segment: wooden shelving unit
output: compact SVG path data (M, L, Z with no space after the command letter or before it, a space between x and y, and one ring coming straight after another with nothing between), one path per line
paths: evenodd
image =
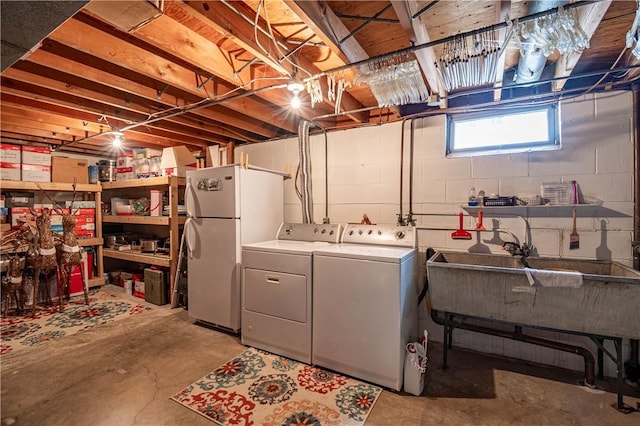
M104 274L103 250L102 219L101 211L102 197L102 184L77 184L75 190L78 193L90 194L96 205L95 228L96 234L95 238L83 239L78 239L78 244L83 247L93 247L96 251L96 276L89 278L87 285L90 287L102 286L104 283L103 272ZM0 191L3 193L13 191L30 192L37 193L41 190L49 192L73 192L74 189L71 183L8 181L5 180L0 182Z
M102 184L105 203L113 197L131 198L132 192L141 193L156 189L168 192L169 216L103 215L101 220L105 224L120 224L129 228L146 227L163 227L168 228L170 250L168 254L161 254L143 253L138 250L127 250L123 251L107 248L103 249L104 257L145 264L166 267L170 268L169 281L170 296L173 292L173 283L177 268L179 245L179 227L185 224L186 216L178 216L178 203L186 185L186 178L173 176L122 181L106 182Z

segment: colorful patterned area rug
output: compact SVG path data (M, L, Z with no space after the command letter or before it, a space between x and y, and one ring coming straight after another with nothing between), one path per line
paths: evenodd
M170 398L220 425L359 425L364 423L382 390L378 387L250 347L241 354Z
M23 349L44 344L95 326L140 313L149 308L137 303L122 299L105 291L98 290L90 292L89 305L85 304L83 295L74 297L65 302L63 313L58 312L58 303L48 307L38 307L35 316L31 316L30 306L23 315L2 317L0 324L0 356L19 351Z

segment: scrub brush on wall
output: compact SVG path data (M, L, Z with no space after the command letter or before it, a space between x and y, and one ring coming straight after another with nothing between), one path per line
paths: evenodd
M459 239L468 240L472 239L472 234L464 230L463 225L463 212L459 212L459 229L452 233L451 237L453 238L451 239Z
M576 219L577 215L575 206L574 206L572 214L573 223L572 232L570 235L570 243L569 248L570 250L579 249L579 242L580 238L577 230L576 223ZM573 192L573 197L574 205L578 203L578 195L577 182L572 180Z
M579 249L579 245L580 239L578 232L577 234L576 221L576 209L574 206L572 215L573 219L573 225L572 232L570 235L570 243L569 248L570 250Z

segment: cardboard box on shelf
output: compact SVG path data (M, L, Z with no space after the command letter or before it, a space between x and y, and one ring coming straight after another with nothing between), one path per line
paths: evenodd
M86 283L87 290L89 286L87 280L93 278L93 253L82 252L82 272L81 271L80 265L75 265L72 270L71 274L70 293L72 296L84 293L83 292L83 271L84 273L84 283Z
M7 208L20 207L34 207L34 193L30 192L9 192L5 194L5 205Z
M4 143L0 143L0 163L15 164L21 165L21 146L17 145L10 144Z
M134 287L134 291L133 295L138 298L145 299L145 285L144 281L134 281L133 285Z
M116 158L116 168L126 168L131 167L133 166L132 162L134 157L132 156L134 155L132 151L124 151L120 153L119 153L117 157Z
M192 170L197 170L197 167L187 166L175 166L177 167L167 168L163 169L163 176L171 176L186 177L186 172Z
M82 159L63 157L59 157L52 157L52 182L71 183L75 182L79 184L88 184L88 160Z
M187 170L197 170L197 163L196 159L186 146L182 145L180 146L164 148L160 166L162 171L162 176L178 176L185 177Z
M22 164L36 165L45 166L51 166L51 152L50 148L46 147L26 146L22 146Z
M135 178L133 170L133 167L120 167L116 168L116 181L120 181L133 179Z
M133 148L132 150L134 159L147 159L155 157L161 157L162 155L162 150L155 149L149 148Z
M16 163L0 162L0 180L6 180L21 181L21 163Z
M206 167L215 167L221 165L220 156L220 145L212 145L206 147Z
M28 164L22 163L22 180L32 182L51 182L51 166L32 164Z
M96 205L95 201L74 201L73 204L73 208L76 209L81 208L79 209L89 208L94 209L95 212L95 209ZM67 208L71 206L71 201L65 201L65 207Z

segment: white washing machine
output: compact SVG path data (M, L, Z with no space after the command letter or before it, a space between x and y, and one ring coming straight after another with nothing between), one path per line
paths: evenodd
M342 244L315 249L313 260L313 350L312 363L395 390L402 389L404 360L407 343L417 338L417 292L418 260L415 228L390 225L347 225L343 233Z
M241 314L242 334L242 343L306 363L311 364L312 332L312 297L313 251L319 247L327 246L338 243L342 226L338 224L283 224L278 231L277 240L242 245L242 310Z

